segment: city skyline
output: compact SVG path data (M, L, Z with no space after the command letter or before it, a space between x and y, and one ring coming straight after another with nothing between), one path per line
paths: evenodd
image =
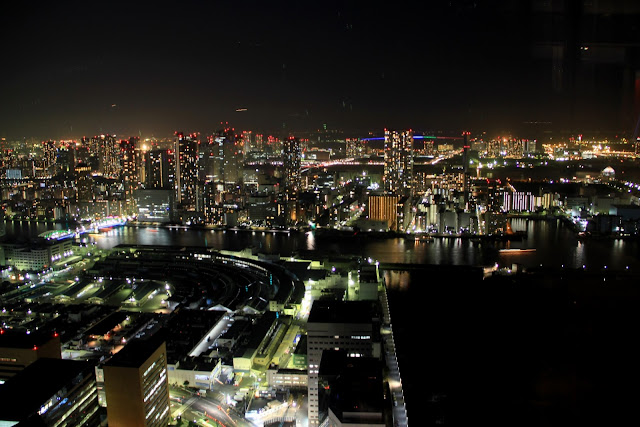
M214 132L217 122L228 121L238 128L304 131L322 128L363 130L384 128L460 129L515 132L526 127L635 133L637 97L632 88L636 79L638 35L632 24L640 11L634 4L600 4L599 9L587 3L548 8L543 2L473 2L461 0L400 7L379 2L363 7L355 2L298 5L291 3L210 3L193 2L141 4L111 3L107 5L79 3L22 5L11 16L0 41L6 60L0 81L0 136L12 139L27 137L61 139L98 133L130 135L167 135L180 128Z

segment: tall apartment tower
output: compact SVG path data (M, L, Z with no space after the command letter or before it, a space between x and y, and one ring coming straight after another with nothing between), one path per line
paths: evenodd
M126 202L128 213L133 213L135 210L135 203L133 195L134 191L138 189L139 185L138 168L136 148L139 140L136 136L129 139L120 141L121 157L121 179L124 189L125 202Z
M172 150L165 150L160 149L148 151L145 155L146 157L146 174L145 185L147 189L167 189L174 190L175 186L175 156Z
M469 197L469 178L470 180L469 171L469 161L470 163L469 155L470 145L468 139L470 132L463 132L464 141L463 146L463 175L464 181L463 185L464 199L464 210L468 209Z
M195 210L196 203L197 183L198 169L197 165L198 155L198 142L196 134L185 135L181 132L176 133L175 149L176 161L176 202L180 204L184 210Z
M296 193L300 191L302 186L301 179L301 153L300 140L292 136L285 141L284 146L283 161L285 176L284 174L285 182L285 188L288 193Z
M297 138L290 136L284 141L283 148L284 184L285 217L288 223L294 224L299 220L298 213L298 195L302 188L301 175L301 149L300 142Z
M224 138L222 143L223 161L223 178L225 185L232 186L241 181L242 175L242 154L241 141L234 133L234 129L224 129Z
M319 389L319 370L324 351L344 350L350 357L364 357L381 358L380 319L377 303L366 301L351 301L315 300L309 315L307 327L308 359L308 414L310 426L319 425L328 415L323 409L324 405L320 400L321 395Z
M89 148L91 156L98 160L96 173L97 172L102 174L104 177L118 178L121 170L121 159L120 144L115 135L103 135L94 136L91 140Z
M170 420L169 390L168 386L166 344L162 337L157 333L147 340L134 340L130 342L119 352L103 365L108 424L113 427L166 426Z
M408 196L412 196L413 186L413 133L411 130L399 131L385 129L384 144L384 174L383 179L385 191L394 194Z
M55 165L57 158L57 149L56 145L54 141L51 140L43 142L43 162L42 166L44 175L48 175L50 176L55 174Z

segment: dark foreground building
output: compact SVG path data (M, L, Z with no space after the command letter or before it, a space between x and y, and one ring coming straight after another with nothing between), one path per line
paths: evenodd
M47 358L40 358L22 371L11 378L0 388L0 425L37 426L96 426L100 425L100 408L98 402L94 364L90 362Z

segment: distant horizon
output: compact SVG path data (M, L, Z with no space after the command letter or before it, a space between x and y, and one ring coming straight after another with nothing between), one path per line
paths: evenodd
M330 123L326 123L328 132L338 132L343 138L353 138L380 137L384 135L384 129L395 129L400 130L411 129L416 135L427 135L460 136L463 131L470 131L472 138L484 137L486 139L509 136L524 139L537 139L541 140L543 135L551 137L568 137L582 135L583 139L596 138L631 139L633 130L622 131L609 129L587 129L583 130L557 129L551 124L542 124L537 129L535 123L529 124L530 130L511 130L506 127L501 130L475 129L461 126L457 128L452 127L444 128L395 127L382 126L367 128L356 128L332 127ZM144 131L140 129L133 131L122 130L96 129L92 132L79 132L59 133L55 135L35 135L9 136L0 132L0 137L9 142L33 139L43 141L57 141L80 140L84 137L88 138L99 135L111 135L124 139L135 137L146 139L154 138L162 140L173 138L178 131L186 134L197 133L205 137L211 135L223 129L222 125L217 127L209 126L207 130L184 127L171 131ZM247 131L257 134L282 138L289 136L298 136L303 137L307 134L320 134L324 131L322 122L317 128L301 128L293 129L273 127L267 129L248 126L239 126L229 122L229 126L235 129L237 134ZM520 123L521 128L527 127L527 123Z

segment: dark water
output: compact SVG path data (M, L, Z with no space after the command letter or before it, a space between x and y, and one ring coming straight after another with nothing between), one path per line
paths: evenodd
M358 237L342 239L329 239L317 237L312 233L278 233L266 231L218 231L174 228L120 227L93 236L100 248L107 249L122 243L127 244L184 246L205 246L217 249L236 250L252 247L263 253L289 255L299 251L314 251L357 255L373 258L381 262L400 263L463 265L493 265L508 266L515 263L528 267L537 266L598 269L606 267L612 269L640 268L640 254L638 241L611 240L581 241L560 221L512 219L512 228L517 231L526 231L526 238L520 241L502 242L473 242L468 239L451 238L435 240L427 243L398 238L374 238ZM20 222L7 222L6 227L7 236L36 235L52 228L66 228L64 224L55 224ZM536 251L516 254L500 253L501 248L536 248Z

